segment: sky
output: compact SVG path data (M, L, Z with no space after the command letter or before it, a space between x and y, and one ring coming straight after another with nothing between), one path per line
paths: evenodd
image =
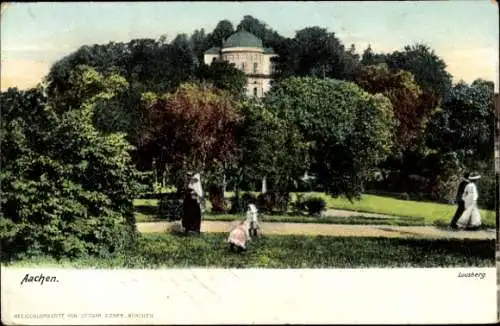
M1 90L14 86L25 88L36 85L47 73L53 63L76 50L82 45L105 44L109 42L126 42L136 38L158 38L165 34L170 41L179 33L191 34L195 29L204 28L207 33L212 31L219 20L228 19L236 26L244 15L251 15L286 37L293 37L296 31L306 27L319 26L333 32L347 46L354 44L359 54L370 44L374 52L391 52L417 42L425 42L446 62L448 71L454 76L454 82L462 81L471 82L478 77L494 81L498 93L499 64L498 5L492 0L456 0L450 1L358 2L354 1L338 2L133 2L79 2L71 3L55 2L2 4L1 27Z

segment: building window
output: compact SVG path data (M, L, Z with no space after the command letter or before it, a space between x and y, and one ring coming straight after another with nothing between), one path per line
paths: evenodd
M258 67L258 63L255 62L253 66L253 72L256 73L257 73Z
M245 65L244 61L241 65L242 72L243 71L245 71Z
M256 98L257 94L257 90L258 91L257 87L254 87L253 90L253 94Z

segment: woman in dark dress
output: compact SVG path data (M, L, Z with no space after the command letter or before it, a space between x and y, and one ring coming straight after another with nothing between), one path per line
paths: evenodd
M202 212L200 203L201 203L202 198L201 182L199 174L192 177L190 182L185 191L183 205L183 212L182 225L185 229L185 233L194 233L199 234L201 227L201 216Z

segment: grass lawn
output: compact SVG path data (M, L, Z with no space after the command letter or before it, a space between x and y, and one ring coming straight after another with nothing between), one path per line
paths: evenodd
M265 268L355 268L378 267L464 267L470 266L485 267L494 267L495 240L435 240L367 238L312 236L267 236L251 242L248 251L240 254L229 252L225 243L226 234L203 234L199 237L186 237L170 234L158 234L141 235L137 249L133 252L114 259L94 259L70 261L69 260L57 261L50 259L32 259L4 265L17 267L28 266L49 267L54 266L80 268L143 268L176 267Z
M435 221L441 219L449 220L453 216L456 209L455 205L427 202L405 200L392 198L383 196L371 195L366 194L362 196L361 200L352 202L342 197L334 198L322 193L308 193L311 195L321 196L326 202L328 208L341 209L362 212L374 213L391 215L405 217L422 217L427 221ZM495 223L495 215L494 211L481 209L481 214L485 223Z
M328 208L370 213L394 215L388 218L369 218L360 216L346 217L322 217L322 218L292 215L280 216L265 216L264 221L273 222L327 223L344 224L362 224L407 225L447 225L454 213L456 208L454 205L449 205L436 203L411 201L373 195L363 195L362 199L352 203L343 198L333 198L327 195L320 193L306 193L309 195L321 196L327 203ZM138 222L162 221L157 215L157 210L158 200L150 199L138 199L133 202L136 208L136 217ZM495 227L495 212L487 210L481 210L481 214L484 227ZM205 218L209 220L220 220L227 221L243 217L239 215L214 215L206 214ZM207 210L210 211L210 202L207 200ZM292 200L295 199L296 194L292 194ZM227 193L228 198L233 193Z

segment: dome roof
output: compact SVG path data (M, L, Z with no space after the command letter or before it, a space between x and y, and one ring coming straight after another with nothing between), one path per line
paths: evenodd
M242 30L233 34L226 39L223 43L223 48L244 47L252 47L263 48L263 44L261 40L254 35L248 32Z

